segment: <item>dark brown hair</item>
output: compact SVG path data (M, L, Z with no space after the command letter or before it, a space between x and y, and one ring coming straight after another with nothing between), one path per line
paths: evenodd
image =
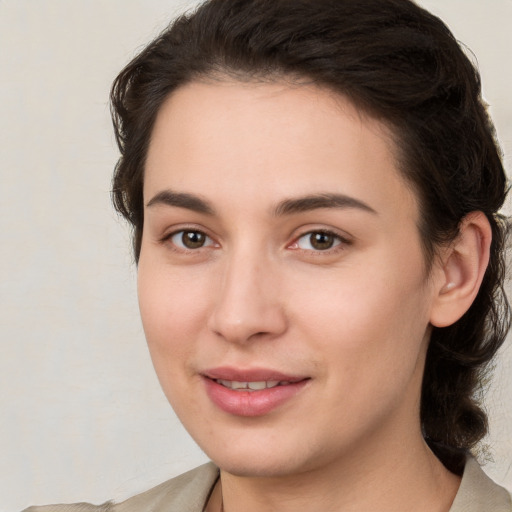
M130 62L115 80L111 95L112 115L121 156L114 172L113 197L115 208L133 224L135 259L139 256L143 226L143 194L144 164L155 118L162 103L173 90L193 80L228 77L243 80L305 80L347 96L359 108L389 124L395 134L400 170L419 196L421 211L420 228L427 264L431 264L436 248L456 238L462 219L472 211L484 211L492 227L491 259L478 295L468 312L452 326L433 329L427 357L421 401L421 418L425 439L447 467L459 473L466 454L487 432L487 418L478 401L485 371L505 337L510 325L510 310L503 291L506 220L497 213L505 200L507 184L494 131L481 98L480 76L448 29L439 19L408 0L209 0L189 15L182 15Z

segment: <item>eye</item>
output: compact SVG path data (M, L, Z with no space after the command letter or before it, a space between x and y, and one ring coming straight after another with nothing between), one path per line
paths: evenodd
M202 232L197 230L181 230L171 235L169 239L176 247L187 250L192 250L215 245L212 239Z
M335 247L342 243L341 237L333 233L324 231L315 231L313 232L309 232L298 238L295 244L297 248L305 250L326 251Z

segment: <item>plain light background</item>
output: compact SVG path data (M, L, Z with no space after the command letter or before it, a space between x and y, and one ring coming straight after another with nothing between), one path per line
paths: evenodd
M138 315L134 268L127 226L113 213L109 200L111 173L117 157L108 112L108 91L113 78L128 60L178 13L196 2L182 0L0 0L0 293L0 512L17 511L31 504L83 501L98 503L112 498L121 500L207 460L184 431L161 392L150 361ZM509 87L512 80L512 0L424 0L419 3L440 16L476 55L483 78L485 97L490 104L510 175L512 159L512 100ZM492 433L486 441L494 458L484 469L498 481L512 489L512 349L510 337L503 351L487 398Z

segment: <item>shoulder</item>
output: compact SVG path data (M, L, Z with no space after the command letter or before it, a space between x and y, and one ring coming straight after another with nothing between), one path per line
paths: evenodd
M201 512L210 493L219 475L219 469L212 463L208 463L161 484L141 494L135 496L121 503L112 504L108 512L139 512L143 510L150 510L154 512Z
M512 512L512 499L510 493L505 489L497 484L487 476L477 462L472 458L468 458L465 467L460 487L450 510L450 512L481 512L485 510L487 512Z
M105 503L101 505L93 505L88 503L84 503L66 504L61 504L42 506L32 506L28 508L23 510L22 512L110 512L111 508L111 503L109 502Z
M154 512L201 512L214 484L218 478L219 470L213 463L208 463L161 484L147 491L132 497L120 503L108 502L101 505L94 505L86 503L79 503L64 505L56 505L37 507L30 507L22 512L140 512L144 510L150 510Z

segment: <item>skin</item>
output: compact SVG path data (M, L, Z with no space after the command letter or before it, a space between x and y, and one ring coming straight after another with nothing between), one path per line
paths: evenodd
M418 201L397 170L392 137L385 125L360 113L347 99L315 87L282 83L215 82L190 83L172 94L160 109L149 146L144 184L145 218L138 277L140 310L152 360L166 396L192 437L221 469L221 481L208 506L209 511L219 510L222 493L225 511L323 511L413 510L448 511L460 480L445 469L423 442L419 420L420 389L431 322L446 323L439 297L450 275L465 277L456 264L435 266L428 276L418 230ZM243 369L262 368L308 377L306 385L293 397L267 414L249 417L224 412L206 395L203 371L225 365ZM336 206L276 212L283 201L332 192L357 200ZM197 204L161 200L165 191L192 195L207 204L209 211L198 211ZM205 245L191 250L182 245L182 230L205 233ZM322 251L311 245L311 232L332 232L333 247ZM446 295L457 293L450 284Z

